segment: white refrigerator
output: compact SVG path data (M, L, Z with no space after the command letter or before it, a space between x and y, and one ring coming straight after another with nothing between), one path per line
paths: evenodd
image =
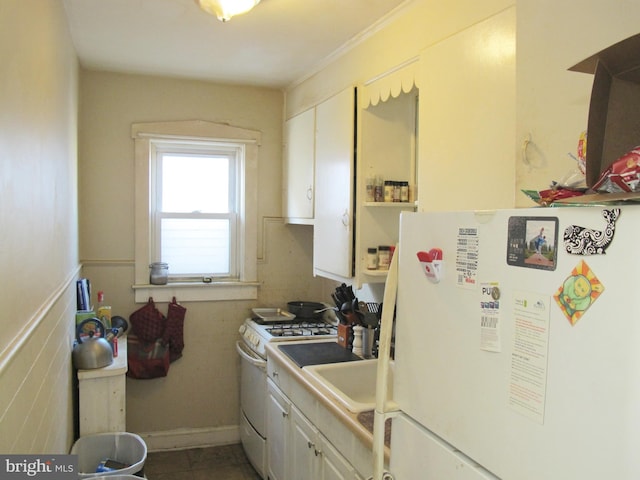
M395 480L460 480L485 479L522 480L640 480L640 227L640 206L612 206L503 210L487 212L402 213L399 246L393 401L398 404L400 413L392 419L390 471Z

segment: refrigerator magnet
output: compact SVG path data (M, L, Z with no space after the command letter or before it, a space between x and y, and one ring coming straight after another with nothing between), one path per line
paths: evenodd
M558 289L554 297L556 302L572 326L583 316L587 309L591 306L604 290L604 287L584 260L581 260L579 264L572 270L571 274Z
M418 252L417 255L423 271L429 280L433 283L439 283L442 273L442 250L438 248L433 248L427 252L423 251Z
M604 230L597 230L585 227L573 225L566 228L564 232L564 241L565 249L569 254L582 255L586 256L588 255L605 254L607 248L613 240L615 228L615 224L620 214L620 209L603 210L602 215L606 222Z
M507 257L507 264L513 266L546 270L556 270L557 261L558 217L511 216L508 222Z

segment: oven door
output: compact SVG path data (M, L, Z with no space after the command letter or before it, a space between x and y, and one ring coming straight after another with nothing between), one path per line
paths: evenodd
M237 341L236 348L241 360L241 413L240 438L245 452L250 462L263 479L266 478L267 459L266 448L266 406L267 390L266 361L249 349L242 341Z
M255 430L264 438L266 438L266 406L267 390L266 361L252 351L241 341L236 341L236 348L241 360L241 370L240 393L241 410Z

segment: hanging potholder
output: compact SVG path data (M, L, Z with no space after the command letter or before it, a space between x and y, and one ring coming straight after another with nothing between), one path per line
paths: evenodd
M151 296L146 304L142 307L131 314L129 319L132 327L133 333L141 340L145 342L154 342L155 340L163 338L165 332L166 320L164 316L156 307Z
M184 321L187 309L181 305L177 303L176 299L175 296L168 306L166 326L163 337L163 343L168 343L170 350L171 363L181 357L184 346L184 335L183 333Z

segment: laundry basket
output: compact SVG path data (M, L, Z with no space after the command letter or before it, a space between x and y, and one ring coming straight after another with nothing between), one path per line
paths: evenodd
M84 478L109 477L110 480L116 480L116 476L133 475L143 476L143 470L147 455L147 448L143 439L136 434L125 432L114 432L89 435L81 437L73 444L70 454L78 455L78 478ZM101 463L107 460L111 460L128 466L107 472L103 471L97 471Z

